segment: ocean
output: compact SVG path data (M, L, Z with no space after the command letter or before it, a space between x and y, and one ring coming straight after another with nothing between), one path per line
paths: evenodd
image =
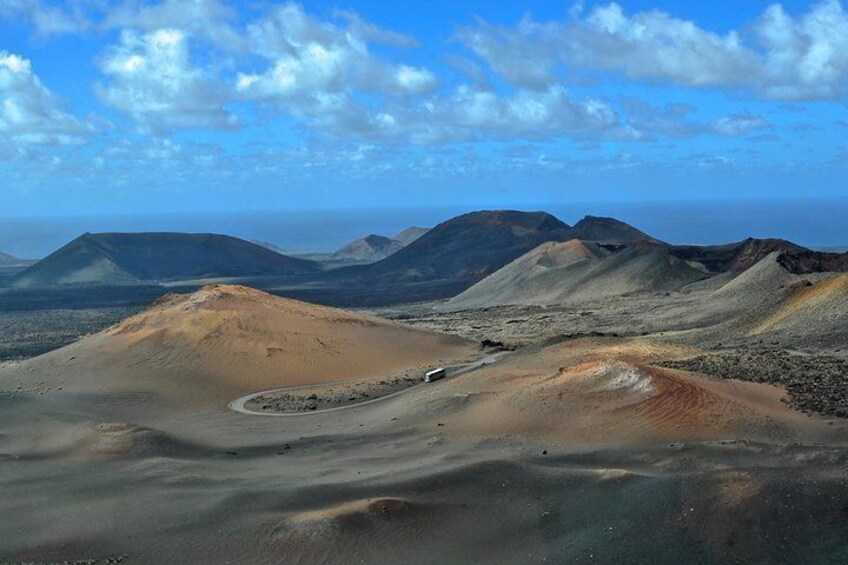
M505 206L482 206L476 207L421 207L417 208L234 212L191 214L186 213L9 218L0 217L0 251L22 258L35 259L43 257L84 232L114 232L166 231L223 233L245 239L267 241L286 250L323 252L335 250L351 240L372 233L391 235L411 225L432 226L461 213L476 209L497 209ZM813 248L848 248L848 198L841 200L804 200L675 202L557 203L508 206L513 209L548 211L571 225L587 214L611 216L627 222L660 239L673 243L714 244L735 241L749 237L779 237Z

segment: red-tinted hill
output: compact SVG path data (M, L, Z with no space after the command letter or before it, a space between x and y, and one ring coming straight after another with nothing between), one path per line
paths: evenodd
M725 272L740 273L748 269L769 255L774 252L804 252L808 250L791 242L780 239L761 239L749 238L742 241L724 245L702 246L674 246L672 250L673 254L682 259L699 263L712 272Z

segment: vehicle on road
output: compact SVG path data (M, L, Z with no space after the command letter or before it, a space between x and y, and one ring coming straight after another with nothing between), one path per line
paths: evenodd
M446 368L437 368L426 372L424 376L424 382L432 382L446 377Z

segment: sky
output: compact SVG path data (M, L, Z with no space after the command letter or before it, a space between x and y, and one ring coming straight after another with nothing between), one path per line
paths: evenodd
M838 0L772 2L637 0L616 2L356 0L302 2L203 0L0 0L0 217L104 213L199 212L436 206L504 207L540 203L796 199L848 199L848 3Z

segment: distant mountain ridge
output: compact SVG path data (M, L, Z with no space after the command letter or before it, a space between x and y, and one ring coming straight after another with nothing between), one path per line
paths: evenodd
M252 243L229 236L214 234L156 233L112 233L94 234L86 233L20 273L12 281L13 286L39 286L69 284L134 284L144 281L164 281L197 278L302 275L319 271L318 267L310 261L288 257Z
M29 261L24 260L2 252L0 252L0 266L9 266L22 265L28 263Z
M291 257L304 259L317 262L325 268L330 269L353 265L373 263L388 257L419 238L430 229L412 226L391 237L375 234L371 234L352 240L334 252L312 252L284 249L270 242L259 240L251 240L251 242L271 250Z
M264 242L257 244L222 235L165 233L115 234L85 234L19 274L11 281L14 286L43 286L69 284L136 284L140 282L292 275L313 277L316 283L347 289L402 288L406 285L440 285L442 290L418 292L415 296L422 298L448 296L464 289L541 244L550 241L565 241L576 237L619 244L642 240L657 241L646 234L618 220L588 216L573 227L544 212L498 210L471 212L448 220L433 228L410 227L397 235L410 244L404 246L401 241L373 234L352 242L335 253L293 256Z
M435 281L466 281L471 284L545 241L566 239L571 227L545 212L491 211L480 211L464 214L441 223L404 248L387 258L370 265L340 269L336 276L377 284L387 285L408 282Z
M258 278L253 284L266 284L290 295L328 304L346 303L371 305L450 298L469 291L462 299L469 304L503 304L505 300L536 304L571 302L617 294L672 291L716 273L729 281L771 255L790 273L848 272L848 254L814 252L786 240L751 238L731 244L706 246L670 245L620 220L588 215L572 226L547 213L504 210L484 210L453 217L430 229L411 227L397 235L412 241L405 247L401 241L374 234L353 241L334 253L295 256L267 243L256 244L225 235L172 233L84 234L31 267L12 267L2 284L23 287L77 284L125 285L224 278ZM272 277L291 278L282 288L272 286L281 280Z

